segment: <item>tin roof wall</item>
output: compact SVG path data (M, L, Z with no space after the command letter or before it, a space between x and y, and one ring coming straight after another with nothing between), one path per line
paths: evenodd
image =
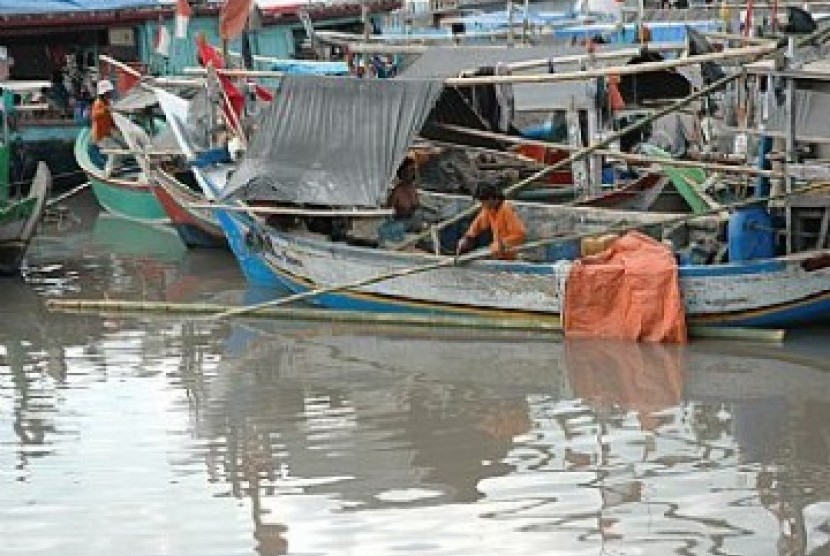
M75 12L109 11L132 8L152 8L167 4L158 0L39 0L35 1L29 0L0 0L0 15L53 14Z

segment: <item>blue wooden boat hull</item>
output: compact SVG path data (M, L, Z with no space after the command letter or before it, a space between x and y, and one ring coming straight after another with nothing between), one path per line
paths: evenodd
M559 318L562 291L557 285L557 265L496 261L482 261L461 267L451 267L386 282L356 291L331 292L314 298L314 303L328 308L350 310L406 312L425 312L525 317L532 315ZM830 318L830 251L746 263L680 267L680 276L689 322L693 324L753 327L788 327ZM247 279L255 284L301 292L333 284L346 283L401 268L417 266L438 260L430 255L395 253L331 243L261 229L247 215L217 211L220 223Z

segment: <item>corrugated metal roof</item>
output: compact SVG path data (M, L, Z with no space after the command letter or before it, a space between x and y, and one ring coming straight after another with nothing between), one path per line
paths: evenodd
M7 15L40 14L97 11L107 11L130 8L140 8L155 7L168 4L153 0L39 0L35 1L29 0L0 0L0 14Z

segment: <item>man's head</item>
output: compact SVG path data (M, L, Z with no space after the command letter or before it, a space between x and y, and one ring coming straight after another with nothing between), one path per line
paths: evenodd
M490 183L481 183L477 189L476 198L481 202L484 207L495 208L504 200L504 195L500 188L496 184Z
M415 159L411 155L407 155L397 170L397 176L399 180L409 182L414 181L417 176L417 165Z

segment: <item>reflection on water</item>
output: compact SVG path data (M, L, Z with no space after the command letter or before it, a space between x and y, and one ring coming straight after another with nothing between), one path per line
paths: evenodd
M697 343L684 348L603 342L561 342L538 336L252 320L222 323L159 316L75 315L45 313L40 300L48 295L236 303L263 294L247 290L229 254L185 251L173 234L111 219L103 226L93 216L37 239L25 281L4 281L0 345L0 521L4 535L2 554L431 554L826 554L830 549L830 397L830 368L812 349ZM802 344L815 347L822 343L820 334Z

